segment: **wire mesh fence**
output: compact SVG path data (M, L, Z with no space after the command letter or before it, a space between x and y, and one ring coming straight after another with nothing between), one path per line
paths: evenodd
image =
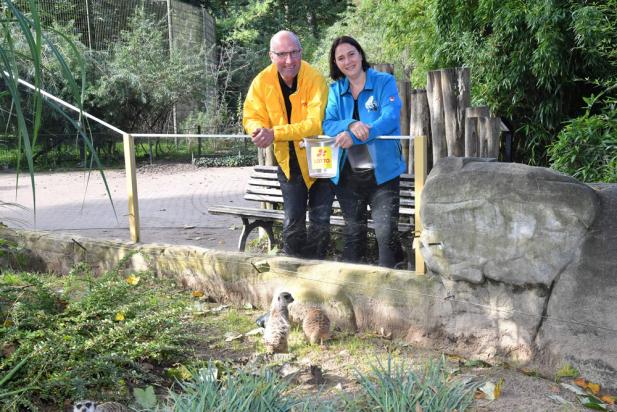
M135 140L136 160L140 163L175 162L180 163L192 163L198 166L244 166L257 164L257 149L248 138L207 138L187 137L169 138L159 137L153 138L137 137ZM50 170L84 168L90 167L91 155L75 133L57 134L43 132L39 136L37 144L34 148L34 161L36 170ZM122 136L112 132L100 131L93 131L91 135L97 156L105 167L122 167L124 163L124 153ZM19 152L16 135L4 132L0 137L0 169L13 170L17 168L17 163L20 158L22 168L25 164L25 158ZM180 133L195 134L208 132L197 128L179 130Z

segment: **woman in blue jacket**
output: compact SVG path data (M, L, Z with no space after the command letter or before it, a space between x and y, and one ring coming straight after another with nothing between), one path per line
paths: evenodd
M394 77L389 74L378 72L370 68L362 48L356 40L348 36L342 36L334 40L330 52L330 77L335 81L330 87L323 128L325 134L336 137L336 143L340 148L340 171L332 180L335 185L335 192L345 219L343 261L359 262L366 255L368 206L374 221L379 253L379 266L393 267L402 260L403 255L398 236L399 204L399 177L406 169L399 140L380 140L377 136L400 135L400 114L401 104Z

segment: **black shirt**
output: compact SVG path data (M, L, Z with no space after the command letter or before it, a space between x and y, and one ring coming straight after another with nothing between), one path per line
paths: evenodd
M286 110L288 125L291 119L292 107L290 99L290 95L297 91L297 85L298 77L294 77L293 83L291 87L288 86L280 75L279 73L278 76L279 82L283 96ZM293 143L293 141L289 141L289 152L290 180L293 175L301 173L296 154Z

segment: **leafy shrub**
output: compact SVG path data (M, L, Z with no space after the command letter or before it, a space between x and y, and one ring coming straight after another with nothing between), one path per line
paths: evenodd
M477 385L471 382L460 379L453 379L446 369L445 361L443 357L439 360L430 360L425 366L421 374L415 372L402 363L395 364L389 356L386 367L379 362L368 375L358 373L358 379L364 393L357 407L362 410L371 411L376 410L398 412L420 410L429 412L454 411L463 411L470 405Z
M223 156L217 157L202 157L195 160L194 164L199 167L230 167L251 166L257 164L257 160L255 155L238 154L238 155Z
M600 113L592 114L591 107L593 100L588 100L590 105L587 111L581 116L567 122L565 127L559 134L557 140L549 147L549 152L551 167L557 170L570 175L584 182L598 182L617 183L617 99L610 99L608 103L601 109Z
M142 365L145 361L152 364L163 364L181 359L182 347L188 337L181 325L180 317L186 306L173 295L161 291L162 281L149 273L132 274L129 278L120 271L112 271L97 279L93 278L88 268L82 265L65 278L58 278L26 273L4 273L0 278L0 315L4 323L0 325L1 358L0 363L0 376L5 376L21 362L26 361L19 369L0 389L0 410L36 409L42 405L56 404L65 399L93 398L118 399L128 398L128 385L141 385L158 379ZM10 394L27 387L24 393Z

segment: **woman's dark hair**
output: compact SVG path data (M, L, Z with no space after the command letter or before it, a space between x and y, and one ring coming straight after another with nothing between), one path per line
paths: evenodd
M358 50L362 58L362 69L366 72L370 66L366 58L364 51L358 42L353 38L349 36L341 36L334 39L330 51L330 59L329 63L330 69L330 76L334 81L338 80L344 76L336 64L335 55L335 51L338 46L345 43L349 44L354 47Z

